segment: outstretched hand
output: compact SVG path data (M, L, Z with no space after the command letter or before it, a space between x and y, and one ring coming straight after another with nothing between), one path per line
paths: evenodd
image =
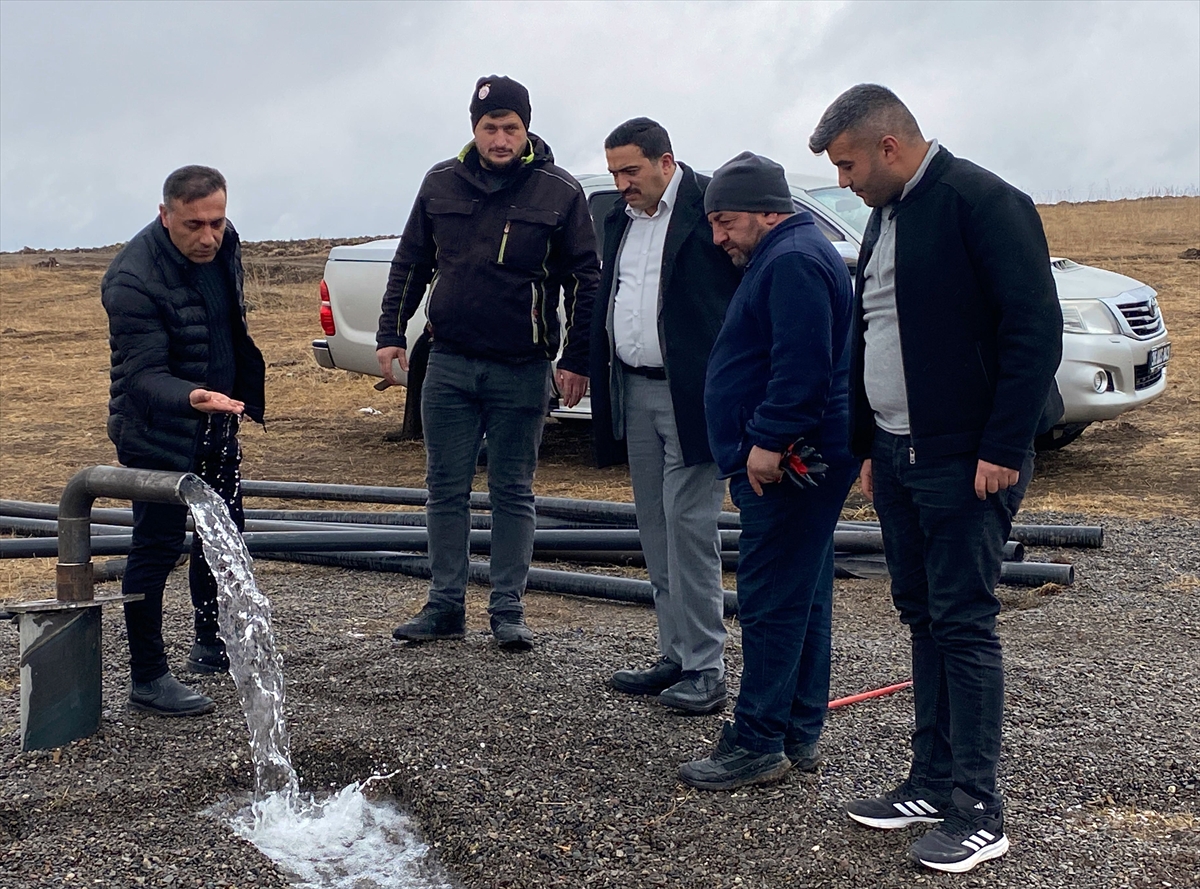
M240 415L244 410L244 402L233 399L219 392L199 388L192 390L189 394L189 401L192 407L204 413L230 413Z

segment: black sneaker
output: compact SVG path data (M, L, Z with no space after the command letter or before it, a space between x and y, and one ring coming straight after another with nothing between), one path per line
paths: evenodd
M202 674L212 674L227 673L229 669L229 661L224 642L219 639L205 642L197 640L192 647L189 655L185 663L185 669L191 673Z
M682 782L696 788L706 790L730 790L750 785L771 783L782 778L792 766L785 753L760 753L738 746L736 728L732 723L725 723L721 738L712 754L707 758L686 763L679 767L678 774Z
M519 652L528 651L533 648L535 636L525 623L522 616L492 616L491 621L492 633L499 647L503 650L511 652Z
M791 763L793 769L808 772L816 770L823 760L817 743L807 744L785 741L784 752Z
M1002 809L987 810L983 803L956 788L952 795L952 805L945 813L943 822L909 847L909 858L915 862L936 870L954 873L964 873L971 870L979 863L1003 856L1011 848L1004 831Z
M897 829L920 823L935 823L942 820L949 802L928 792L915 790L907 781L897 788L879 797L853 800L846 803L844 807L849 817L857 822L871 827L883 829Z
M454 639L461 639L465 637L465 612L463 608L437 606L427 602L413 618L397 627L392 634L395 640L416 642Z

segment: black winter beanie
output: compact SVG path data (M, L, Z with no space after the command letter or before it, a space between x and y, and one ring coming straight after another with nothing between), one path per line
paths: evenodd
M470 105L471 124L473 129L485 114L495 111L506 110L516 113L527 130L530 124L531 110L528 90L518 82L505 76L493 75L481 78L477 81Z
M724 164L715 171L705 192L704 209L706 214L721 211L771 212L792 213L796 209L786 179L783 167L770 159L745 151Z

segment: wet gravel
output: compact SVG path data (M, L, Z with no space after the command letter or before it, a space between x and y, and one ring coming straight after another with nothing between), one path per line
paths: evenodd
M466 641L422 646L393 646L389 630L423 601L424 583L397 577L259 562L258 583L273 600L277 638L285 656L294 762L308 789L337 788L372 774L396 772L386 789L412 813L441 865L464 887L1089 887L1179 887L1200 885L1200 523L1175 520L1140 522L1041 512L1022 520L1105 524L1103 551L1028 548L1027 559L1075 563L1074 587L1005 590L1001 629L1006 649L1008 707L1001 781L1008 803L1009 855L963 876L934 874L907 863L904 852L920 830L881 832L852 826L839 811L839 800L884 789L904 777L912 698L904 692L831 712L824 743L827 762L816 775L793 775L777 786L732 793L692 792L675 781L677 763L708 752L722 717L684 718L605 688L612 670L651 661L655 626L649 610L532 594L526 599L540 645L526 656L500 653L490 641L481 590L473 590ZM252 788L245 727L227 677L184 677L218 700L218 712L195 720L162 720L125 709L126 652L119 610L108 608L104 617L105 709L100 734L57 751L19 753L17 633L0 625L0 887L86 886L283 887L287 877L204 809ZM908 676L908 646L881 582L837 582L833 695L840 696L901 681ZM188 612L185 572L176 572L169 585L167 627L173 665L186 655ZM741 665L736 622L727 655L734 688Z

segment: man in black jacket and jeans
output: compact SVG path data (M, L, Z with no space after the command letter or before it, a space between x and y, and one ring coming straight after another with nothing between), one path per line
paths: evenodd
M852 449L863 462L860 479L880 518L895 604L911 633L915 716L910 775L898 788L877 798L850 801L845 808L853 820L877 828L899 828L915 823L939 824L910 847L910 858L933 869L962 873L1009 850L996 778L1001 745L1004 681L996 618L1001 606L994 593L1006 539L1032 473L1034 437L1056 423L1062 407L1053 378L1061 356L1062 320L1040 218L1030 198L989 172L926 140L908 109L886 88L865 83L843 93L826 111L809 141L813 153L825 152L839 170L839 181L873 207L858 265L851 385Z
M717 521L726 490L708 444L703 397L709 354L741 275L723 250L714 245L702 205L709 179L675 161L667 130L649 118L636 118L619 125L604 142L608 167L623 198L605 218L603 278L593 313L591 360L593 432L598 466L629 463L641 542L652 584L659 639L659 660L648 669L624 669L613 674L611 685L624 693L656 695L663 705L692 714L710 713L725 706L722 565Z
M244 528L239 471L241 453L236 431L241 414L263 422L265 364L246 327L240 242L226 215L226 182L218 170L192 165L175 171L166 180L158 217L130 240L113 261L101 282L102 301L109 318L112 359L108 432L122 464L132 468L196 472L225 499L238 528ZM162 602L165 583L183 548L187 509L180 505L134 501L133 540L123 580L123 592L145 597L124 606L131 658L131 707L165 716L189 716L211 711L214 701L177 681L169 672L162 633ZM217 673L229 669L225 647L217 634L217 589L196 535L192 547L189 576L195 621L195 640L185 666L194 673Z
M582 189L569 173L555 165L548 145L528 131L531 104L525 87L508 77L490 76L477 81L470 106L474 138L458 156L433 166L423 181L391 267L377 334L377 355L384 378L397 384L393 363L408 371L406 327L425 295L432 344L421 394L421 416L427 455L427 520L432 578L428 602L415 617L395 629L393 638L412 641L460 638L465 634L465 592L468 573L469 495L483 435L488 442L488 476L492 510L490 618L493 635L502 649L529 650L535 637L525 624L522 600L532 553L535 518L532 482L550 391L550 362L558 356L556 379L563 404L575 406L587 389L589 311L599 276L594 233ZM560 331L558 311L561 291L567 321Z

